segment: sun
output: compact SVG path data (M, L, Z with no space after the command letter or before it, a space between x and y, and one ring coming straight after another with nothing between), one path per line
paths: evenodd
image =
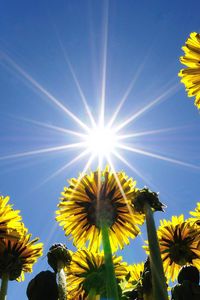
M106 95L107 51L107 28L106 26L105 31L102 64L102 79L99 97L99 108L96 115L92 114L93 109L89 105L88 100L84 93L71 63L63 47L65 60L69 68L84 108L85 116L83 120L66 106L63 101L57 98L46 89L9 56L5 53L2 53L3 61L6 65L8 64L13 70L25 80L35 89L44 96L41 100L46 99L63 113L66 117L71 119L78 126L78 130L63 127L39 121L23 118L21 120L43 127L50 129L55 132L65 134L67 142L63 143L62 139L60 143L50 147L41 147L36 149L0 156L0 161L29 157L43 154L47 155L54 152L74 151L75 155L66 163L43 181L45 183L76 163L81 161L85 161L82 173L86 172L94 162L100 169L105 163L111 166L112 172L115 172L114 159L122 163L132 170L138 176L148 183L144 175L130 162L126 159L127 153L130 153L156 159L177 165L194 169L200 170L200 166L193 164L148 150L145 148L145 144L141 144L135 143L135 137L154 135L164 132L173 131L177 128L159 128L151 130L129 132L127 126L131 124L146 113L155 106L166 99L177 91L177 84L172 85L166 89L157 97L149 100L148 104L132 111L125 119L121 120L121 110L130 94L135 82L135 76L130 82L125 92L119 100L118 104L108 117ZM105 23L107 27L109 22Z
M96 126L96 127L90 130L88 134L85 138L86 148L91 154L100 158L106 157L113 153L116 149L118 144L118 139L119 139L114 129L108 127L102 126Z

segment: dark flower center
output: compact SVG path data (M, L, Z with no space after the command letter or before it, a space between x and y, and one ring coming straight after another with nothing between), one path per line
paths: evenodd
M176 229L174 234L174 238L173 245L172 243L169 250L170 260L171 258L171 263L174 262L180 265L183 265L187 263L192 263L192 260L199 257L192 251L192 249L190 245L192 244L194 238L189 236L185 237L184 239L182 238L180 229Z
M105 264L104 264L98 268L93 268L93 269L88 271L86 275L84 272L84 276L86 277L83 283L83 287L87 295L88 293L89 295L90 290L93 289L95 290L96 294L101 294L101 295L105 294L106 290L106 279Z
M95 226L100 228L100 227L101 222L106 222L107 225L111 227L115 222L118 215L118 211L117 211L120 206L124 206L122 204L115 202L119 199L116 197L114 197L115 191L115 187L109 192L107 192L107 188L105 183L103 183L100 190L99 195L97 195L92 192L87 188L85 188L86 193L90 200L90 202L80 203L79 204L84 207L87 214L88 223Z
M6 250L0 258L0 277L2 277L2 274L5 273L9 274L9 280L14 280L19 277L22 271L23 263L19 256L19 255L20 254L15 251L10 251L10 252Z

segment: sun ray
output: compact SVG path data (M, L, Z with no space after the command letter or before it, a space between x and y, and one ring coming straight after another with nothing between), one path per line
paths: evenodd
M146 112L151 108L160 102L160 101L168 98L170 94L174 93L179 89L179 85L177 83L169 88L159 96L148 104L141 109L130 117L126 119L126 120L116 127L116 132L118 132L119 131L130 123L134 121L135 119L139 117Z
M100 121L99 119L100 126L103 126L104 124L105 110L105 104L106 86L106 82L107 64L107 60L108 42L108 28L109 10L109 1L106 1L104 11L104 16L103 25L104 23L103 32L103 47L102 56L103 54L102 63L102 78L101 95L100 102L101 100L100 107Z
M86 155L90 153L88 152L90 151L86 150L82 152L74 158L69 162L60 168L50 176L45 179L40 185L41 186L57 176L58 175L69 167L74 164L82 158L86 156ZM90 157L85 166L83 170L84 173L89 167L91 163L94 158L94 155Z
M110 128L116 119L122 107L129 96L137 80L143 69L146 62L146 57L143 62L139 67L135 74L135 75L129 84L127 89L126 90L124 94L119 102L119 104L108 124L108 128L109 126Z
M55 97L42 86L23 69L14 61L10 58L7 54L1 53L3 59L8 63L24 78L30 83L31 83L33 87L34 87L44 95L53 103L69 116L80 126L84 129L84 130L89 131L89 127L86 125L74 114Z
M58 36L58 40L62 51L64 56L64 58L68 66L73 78L79 93L81 99L83 103L87 113L90 119L92 126L95 127L96 125L96 123L90 109L85 96L79 82L74 70L74 69L71 63L67 54L66 49L65 49L63 44L59 37Z
M61 127L46 123L30 119L24 118L17 118L19 119L23 121L24 121L40 126L47 128L52 129L56 131L70 134L78 137L85 138L87 137L87 135L83 133L76 131L75 131Z
M125 194L123 189L122 188L120 181L118 177L115 169L114 164L113 164L111 159L110 156L108 156L106 157L109 164L113 173L118 186L123 197L126 203L127 203L127 198ZM129 211L131 214L133 213L129 210Z
M44 148L31 151L17 153L9 155L2 156L1 155L0 160L14 159L17 158L21 158L29 156L37 155L51 152L55 152L63 150L76 148L80 148L85 146L85 143L80 143L80 142L78 143L70 144L59 146L47 148Z
M130 151L136 153L146 156L154 158L168 162L178 165L179 165L190 168L200 170L200 166L197 166L183 161L174 159L166 156L160 155L147 151L136 148L135 148L128 146L120 144L118 144L118 147L122 149Z
M72 161L67 164L56 172L56 175L55 174L52 174L51 178L49 176L48 179L44 182L39 186L39 187L51 179L56 176L58 175L58 171L60 173L61 172L69 166L69 164L71 165L76 162L81 158L86 155L87 153L83 154L83 152L81 156L81 154L73 159L73 163ZM45 242L46 248L47 249L49 248L47 247L52 239L57 229L57 224L55 224L50 231L50 232L46 238ZM83 174L87 171L91 164L94 158L94 156L91 156L85 165L82 172ZM82 178L80 178L77 183L75 189L76 191L76 188L78 185L81 179Z
M114 175L119 188L126 203L127 203L127 199L125 194L122 188L119 180L116 174L116 172L113 164L112 161L108 155L107 160L108 162L111 167L112 170ZM144 243L144 239L141 231L141 234L139 236L143 243ZM133 215L132 210L131 212L128 205L127 205L130 214Z
M145 183L147 184L150 189L155 190L159 190L159 187L153 183L152 183L150 179L147 179L147 177L142 175L141 172L137 171L139 170L137 169L124 158L116 151L116 152L112 153L117 156L119 160L120 160L126 165L141 178L144 182ZM169 196L168 197L169 199Z
M48 232L49 232L45 240L44 241L44 253L47 253L49 249L52 244L53 243L50 243L53 238L56 231L57 231L57 234L59 234L58 228L58 224L57 223L53 223L55 224L51 227L50 231L48 227ZM52 218L53 220L53 217Z
M98 155L98 167L101 171L103 168L103 156L102 155Z
M111 167L112 170L114 175L119 188L126 203L127 203L127 199L125 194L123 190L120 182L118 178L113 164L112 161L108 155L107 160L108 162ZM133 215L133 214L128 205L127 206L130 214ZM141 233L140 236L139 234L141 240L142 240L143 243L144 241L144 239Z
M147 179L131 164L123 157L116 151L113 151L113 154L126 165L136 174L145 182L147 183Z
M180 129L187 128L186 126L184 126L180 127L166 128L154 130L143 131L141 132L129 133L131 134L118 135L118 140L130 138L134 137L138 137L147 135L151 135L167 132L176 131Z

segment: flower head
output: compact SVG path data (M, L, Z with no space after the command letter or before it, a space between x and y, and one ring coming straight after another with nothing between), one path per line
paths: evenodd
M105 222L109 229L109 233L112 249L115 250L119 247L123 248L124 244L129 244L129 237L133 238L137 236L139 232L138 224L142 224L144 220L144 216L135 211L131 204L131 200L136 193L135 182L123 172L113 173L107 168L103 171L98 170L88 175L80 175L78 179L72 179L69 181L70 185L69 187L65 187L61 200L58 206L59 208L56 219L64 229L67 236L71 234L74 240L75 246L82 248L89 240L89 249L93 248L98 249L101 241L101 222Z
M181 70L178 75L182 78L181 81L184 84L189 97L196 97L195 101L195 105L200 109L200 34L196 33L197 32L192 32L186 42L185 46L182 47L182 49L185 53L185 56L181 56L180 58L180 62L188 67L186 68Z
M142 298L148 299L152 299L152 278L150 266L150 263L149 256L145 262L146 263L141 263L128 266L129 274L124 281L125 285L124 284L124 288L122 288L125 299L144 299Z
M68 270L67 281L68 298L66 298L70 300L87 299L90 289L94 289L97 295L105 295L106 291L106 272L104 260L104 254L92 252L84 249L80 250L73 254L71 263ZM121 262L122 257L113 256L113 261L115 272L116 277L118 281L123 279L127 274L126 263Z
M190 214L194 217L190 218L190 220L199 226L200 226L200 202L198 202L197 204L197 208L196 206L195 211L191 211Z
M144 262L136 264L130 265L127 266L127 268L128 274L123 282L121 282L121 286L124 294L128 293L133 291L131 290L133 290L137 291L138 285L141 284L141 277L144 270Z
M32 272L32 266L42 254L43 243L35 243L39 240L36 238L31 241L31 234L28 233L26 228L24 228L24 232L22 236L18 239L10 239L6 238L0 239L0 278L3 273L9 273L9 280L24 280L24 272Z
M129 281L130 282L133 284L134 282L134 284L139 281L144 270L144 264L143 262L141 263L130 265L128 267L128 271L130 272L130 276Z
M22 223L20 222L22 218L21 217L19 214L20 211L18 210L13 210L12 205L8 204L9 200L9 198L8 196L4 197L1 195L0 196L0 238L15 238L19 237L20 233L24 230Z
M160 226L157 231L160 248L165 274L167 278L173 281L177 278L178 272L183 265L190 264L200 268L200 245L199 240L200 236L199 232L196 228L196 226L187 221L184 221L183 215L179 216L180 217L173 216L171 221L163 220Z

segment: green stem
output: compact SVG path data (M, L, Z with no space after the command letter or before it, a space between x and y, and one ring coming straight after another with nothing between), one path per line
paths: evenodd
M57 264L57 276L58 286L59 300L65 300L67 299L66 286L66 276L64 270L64 266L62 261L58 261Z
M95 300L96 298L96 290L92 288L91 290L90 288L90 291L88 295L88 300Z
M143 300L153 300L153 295L151 294L143 294Z
M0 300L6 300L7 296L7 291L8 285L9 275L8 273L4 273L2 274L1 285L0 296Z
M150 264L152 276L153 296L153 300L168 300L167 288L166 281L164 274L163 266L161 257L159 245L157 236L155 224L152 210L149 204L145 202L144 208L146 219L147 232L149 245L150 255Z
M107 298L110 300L119 300L117 283L114 269L112 257L112 252L110 243L109 234L108 230L109 228L106 223L107 222L102 221L101 224L102 239L103 245L104 254L106 273L106 282Z

